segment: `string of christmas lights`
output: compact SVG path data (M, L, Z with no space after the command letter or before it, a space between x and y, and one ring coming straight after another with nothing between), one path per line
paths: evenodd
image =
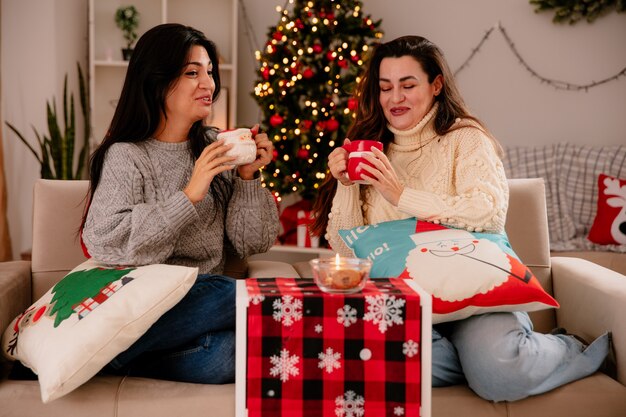
M591 88L616 80L621 77L626 75L626 66L614 75L598 81L593 81L586 84L575 84L564 81L546 78L542 76L529 65L519 52L503 26L499 22L495 25L487 30L475 48L473 48L469 56L463 63L454 73L455 76L468 67L470 63L496 28L503 36L509 47L520 63L532 76L538 79L543 83L547 84L557 89L572 91L579 91L583 90L586 92Z
M356 103L353 94L369 48L383 36L376 28L380 25L363 12L361 2L354 0L289 0L284 7L277 6L276 10L280 14L279 23L269 28L266 44L254 53L258 63L256 84L253 95L263 113L261 127L274 142L275 151L273 161L262 170L263 182L280 202L282 194L297 193L305 199L313 198L326 175L327 155L342 141L355 115Z

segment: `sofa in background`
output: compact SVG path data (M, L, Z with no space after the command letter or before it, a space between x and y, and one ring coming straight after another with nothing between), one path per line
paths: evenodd
M494 403L483 400L464 385L433 389L432 415L436 417L472 416L477 417L618 417L626 414L626 278L620 274L581 259L550 257L543 181L539 179L510 180L510 205L506 227L512 247L534 273L546 290L555 296L561 305L560 309L531 313L537 331L548 331L558 325L590 341L610 329L613 333L617 362L616 380L600 372L547 393L518 401ZM65 417L69 415L89 415L93 417L178 416L202 416L233 417L235 413L235 385L204 385L131 377L97 376L67 395L47 404L41 403L38 381L6 379L12 364L2 360L0 364L0 417ZM76 234L82 213L87 185L86 181L62 181L40 180L35 184L32 263L21 261L0 263L0 328L4 328L54 283L84 260ZM230 262L228 273L233 275L298 277L298 273L292 266L281 262L250 261L247 266L239 262ZM302 277L310 274L306 264L297 264Z
M600 245L590 242L587 237L595 218L598 198L598 176L602 173L614 177L626 179L626 145L591 146L568 143L551 144L553 145L506 147L503 161L506 173L508 178L543 178L546 186L546 200L551 252L553 256L576 257L585 259L626 275L626 245Z

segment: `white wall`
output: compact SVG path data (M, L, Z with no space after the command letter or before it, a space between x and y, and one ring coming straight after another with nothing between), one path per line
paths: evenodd
M537 14L527 0L474 0L469 2L454 0L363 0L364 12L376 19L381 18L386 40L409 34L421 35L436 43L443 51L453 71L462 64L489 28L500 22L514 42L518 50L531 67L544 77L579 84L587 84L613 75L626 67L626 13L612 13L589 24L583 21L575 25L552 24L552 12ZM471 110L484 121L498 139L505 145L554 143L564 141L579 143L626 144L626 76L584 92L557 90L533 77L523 68L509 48L500 32L495 30L468 67L457 78L462 93ZM260 117L254 100L244 93L253 87L255 78L250 69L254 62L248 55L247 38L242 34L245 27L241 20L240 52L239 124L251 124ZM264 44L268 27L278 22L279 14L275 12L275 6L284 2L275 0L244 0L253 24L261 48Z
M30 249L32 240L32 187L40 172L40 165L29 151L5 125L4 120L9 121L28 139L35 143L31 124L42 134L47 132L45 102L55 97L58 112L62 118L62 106L63 76L68 72L68 91L74 91L78 138L82 141L82 128L78 91L76 61L80 62L84 72L87 68L87 2L83 0L2 0L1 45L2 136L5 155L4 161L7 181L9 226L14 254L14 258L18 259L20 253Z
M584 84L613 75L626 66L626 48L622 45L626 35L626 14L611 13L592 24L581 22L573 26L551 24L551 13L535 14L527 0L475 0L471 2L452 0L364 0L364 10L375 19L382 18L386 41L404 34L417 34L427 37L442 48L453 70L459 67L489 28L499 21L505 28L528 63L544 77ZM473 112L485 122L504 145L554 143L563 141L604 144L626 143L626 77L585 92L560 91L541 83L524 70L507 46L500 33L495 31L471 64L458 78L462 93ZM77 92L75 62L79 61L86 70L87 36L87 0L2 0L1 37L2 119L12 122L24 133L31 136L30 124L45 132L45 101L55 96L60 107L63 75L68 71L71 90ZM35 179L39 177L39 166L32 156L2 123L8 191L9 221L15 257L31 246L32 189ZM250 125L258 121L260 114L255 102L249 94L253 87L255 62L245 33L247 29L240 10L238 109L238 125ZM286 3L282 0L243 0L251 19L255 36L262 47L268 28L278 22L279 16L275 8Z

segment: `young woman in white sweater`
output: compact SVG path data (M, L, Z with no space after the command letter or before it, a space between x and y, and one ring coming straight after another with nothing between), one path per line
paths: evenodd
M346 256L352 255L339 236L338 231L362 225L412 217L422 220L477 232L503 232L508 204L508 187L501 159L501 147L481 122L470 114L455 84L454 78L440 50L427 39L416 36L406 36L376 46L357 90L358 107L356 119L348 132L349 139L374 139L384 142L384 151L372 148L373 154L365 157L373 164L363 176L368 185L354 184L347 176L348 152L339 146L329 154L328 163L330 172L313 209L316 216L313 231L327 238L334 250ZM477 315L466 319L434 326L432 334L433 348L433 386L444 386L466 383L483 398L494 401L515 400L547 391L595 372L600 366L608 352L609 338L606 334L587 347L570 335L545 335L534 332L528 315L524 312Z

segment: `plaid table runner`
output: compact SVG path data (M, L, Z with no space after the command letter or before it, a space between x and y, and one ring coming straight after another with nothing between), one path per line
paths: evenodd
M361 294L331 295L321 292L311 279L270 278L272 279L247 279L248 303L247 315L246 402L249 416L294 417L420 416L420 365L421 319L419 295L401 279L384 279L370 280Z

